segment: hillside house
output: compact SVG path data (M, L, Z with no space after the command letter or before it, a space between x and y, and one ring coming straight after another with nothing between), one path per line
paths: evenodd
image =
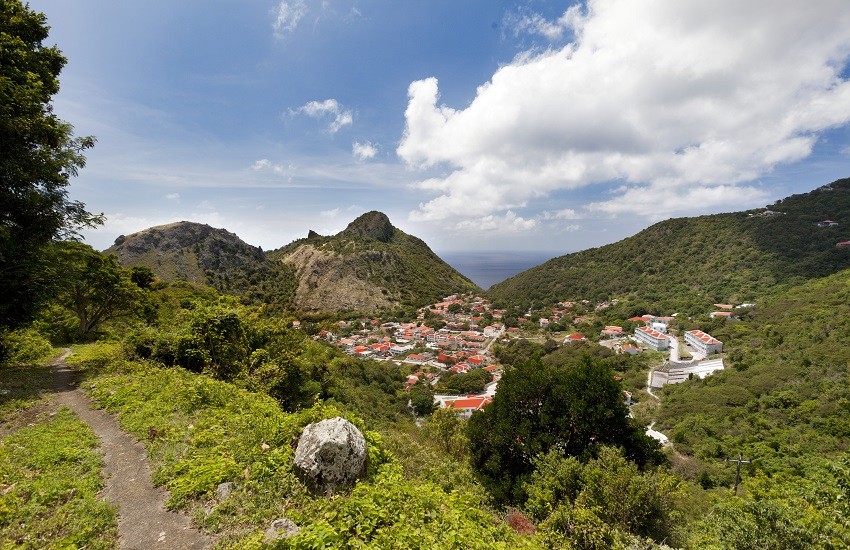
M622 336L624 331L623 327L617 326L605 326L601 332L601 336L608 338L616 338Z
M839 224L838 222L831 220L823 220L825 221L818 222L817 225L819 228L834 227L838 226Z
M685 333L685 339L686 343L695 349L699 353L706 356L714 353L718 353L722 352L723 344L718 340L714 338L710 335L699 330L695 329Z
M850 248L850 241L844 241L842 242L838 242L836 245L836 247L841 248Z
M492 397L486 396L469 396L471 397L447 398L440 401L440 407L451 409L460 416L468 419L474 411L481 410L492 402Z
M574 343L583 342L587 340L585 336L579 333L572 333L565 338L564 343Z

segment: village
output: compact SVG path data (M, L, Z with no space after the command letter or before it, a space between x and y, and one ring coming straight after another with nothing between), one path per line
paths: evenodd
M466 417L488 405L496 394L503 367L492 350L494 344L507 344L514 339L526 339L542 343L555 341L558 346L586 343L604 346L618 354L656 353L652 360L655 365L647 374L645 390L651 397L658 399L652 392L668 384L680 383L695 377L702 378L724 368L722 342L699 329L686 330L680 338L668 331L677 314L666 316L646 314L629 318L622 325L599 325L606 309L617 304L617 300L598 303L564 301L542 308L531 308L523 313L494 307L490 300L474 295L448 295L441 301L419 309L415 319L404 322L367 317L339 321L316 332L313 337L338 347L349 354L361 358L395 363L406 377L405 389L409 392L425 387L433 398L434 406L454 410L459 416ZM743 308L752 308L754 304L718 304L706 316L711 319L731 319ZM587 334L574 330L577 326L599 328ZM625 403L632 405L632 392L624 391ZM650 435L666 443L665 436L649 430ZM301 328L301 321L293 321L293 328Z

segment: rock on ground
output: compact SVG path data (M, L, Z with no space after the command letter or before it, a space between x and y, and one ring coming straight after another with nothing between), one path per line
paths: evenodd
M295 459L296 472L312 491L322 494L332 494L353 485L355 481L365 475L367 467L367 450L365 437L352 423L340 417L337 417L308 425L304 430L296 448Z

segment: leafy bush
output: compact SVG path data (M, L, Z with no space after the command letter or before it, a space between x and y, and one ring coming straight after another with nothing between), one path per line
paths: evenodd
M53 348L49 341L33 328L24 328L0 334L0 364L11 365L35 364L42 362L52 354Z

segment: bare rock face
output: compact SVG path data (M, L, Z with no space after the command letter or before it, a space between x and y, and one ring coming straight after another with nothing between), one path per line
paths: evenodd
M308 425L305 429L297 445L294 459L296 472L313 492L328 495L333 494L354 484L355 481L365 475L367 466L367 448L364 436L351 422L339 417Z

